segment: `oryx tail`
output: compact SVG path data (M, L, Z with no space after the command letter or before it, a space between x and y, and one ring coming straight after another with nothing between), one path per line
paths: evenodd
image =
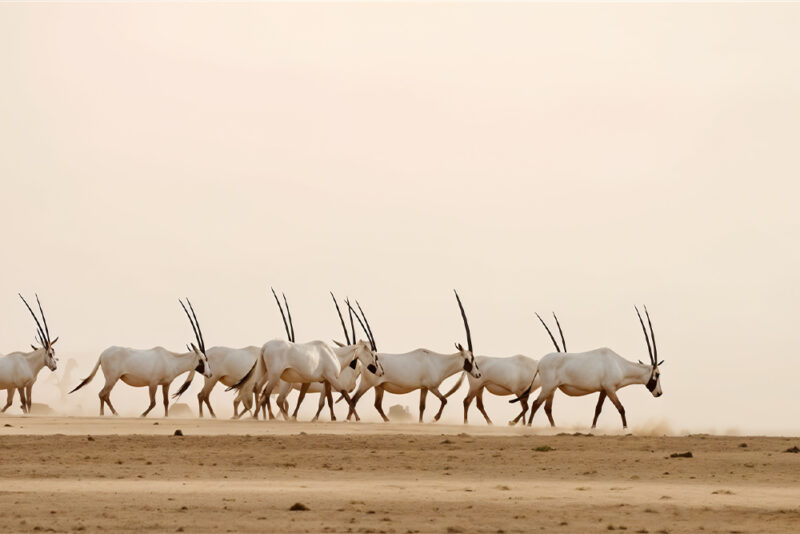
M531 383L527 389L518 397L507 402L515 403L527 398L533 388L533 383L534 385L535 380L539 373L539 369L537 368Z
M259 355L251 368L237 383L225 389L226 392L235 389L239 390L246 389L246 385L251 389L255 389L250 386L252 381L255 380L255 372L258 367L259 363L263 363L264 352L264 348L262 345Z
M448 392L444 394L445 399L446 398L450 396L456 392L460 387L461 386L466 375L466 373L462 372L460 377L456 383Z
M85 378L83 380L78 386L69 392L70 394L80 389L89 383L93 379L101 365L101 358L99 358L95 366L89 375Z

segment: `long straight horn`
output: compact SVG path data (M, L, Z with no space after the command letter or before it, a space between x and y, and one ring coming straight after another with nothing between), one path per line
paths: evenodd
M361 317L359 317L358 313L354 311L348 299L345 301L348 307L358 321L363 331L370 341L371 347L373 343L370 337L370 335L367 329L362 321ZM356 342L354 339L354 343Z
M193 319L194 319L194 323L197 329L198 338L198 342L200 346L201 351L205 354L206 349L201 329L197 318L195 312L191 303L187 296L187 302L191 311Z
M376 345L374 336L372 332L366 316L357 300L356 303L363 318L367 328L373 351L377 351L377 347Z
M555 313L553 311L553 315L558 328L560 334L563 352L567 353L567 349L566 346L563 332L558 319Z
M183 309L186 315L189 320L197 342L201 347L202 350L202 345L200 341L200 337L196 326L194 321L187 308L182 301L182 299L179 299L179 302Z
M47 340L48 345L52 344L50 340L51 340L47 323L46 318L39 300L38 294L35 293L35 295L42 320L44 327L44 329ZM652 332L652 327L651 330Z
M648 351L650 358L651 364L655 365L655 361L654 359L649 336L637 306L635 309L646 339Z
M467 318L465 312L465 311L459 296L456 290L454 290L455 295L460 309L461 314L464 324L466 332L468 348L471 353L473 351L473 347L471 337L471 333Z
M655 339L652 325L647 307L643 305L648 323L649 328L653 346L653 361L655 365L658 361L657 354L656 340Z
M18 293L18 295L22 300L34 319L36 323L37 327L37 332L39 336L42 340L46 340L46 336L37 317L27 302L22 295Z
M335 304L336 310L338 315L340 319L341 325L343 329L347 345L351 344L350 338L348 332L342 315L337 301L333 293L331 291L330 294ZM352 319L352 312L351 314L351 321Z
M556 352L561 352L561 349L558 344L552 333L547 325L539 315L540 314L536 313L535 314L539 320L546 330L554 345L556 349Z
M282 295L286 309L287 314L290 327L291 331L291 341L294 342L296 341L295 332L293 327L293 323L291 313L289 308L287 299L286 298L284 293L282 293Z
M271 289L274 297L279 307L280 312L284 323L285 328L289 341L292 341L292 337L289 328L281 303L274 289L272 287Z
M351 307L348 310L350 323L351 327L351 336L352 342L354 345L357 341L356 337L356 333L354 325L353 311ZM347 298L347 299L349 303L349 298Z

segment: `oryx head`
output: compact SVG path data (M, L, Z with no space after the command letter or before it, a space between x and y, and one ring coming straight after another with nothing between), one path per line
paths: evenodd
M355 343L355 333L353 333L353 340L355 344L356 350L354 359L351 363L351 367L355 368L355 362L359 360L367 370L379 377L384 375L384 371L378 355L376 343L367 319L358 301L356 301L358 308L361 313L361 317L352 307L348 298L346 301L351 317L351 321L354 315L368 338L368 342L361 340Z
M52 371L57 370L57 361L53 345L58 341L58 337L51 341L45 316L37 293L36 298L42 321L41 323L34 312L21 294L18 294L33 317L37 326L37 333L36 340L42 347L30 346L35 350L45 350L44 361L45 365Z
M650 332L649 335L638 309L635 305L636 312L643 330L646 339L648 351L650 359L650 370L649 379L645 385L655 398L662 395L662 391L660 383L660 372L659 367L663 362L663 360L659 362L657 358L657 349L651 321L646 306L644 308ZM645 365L640 360L640 364ZM651 346L652 339L652 348Z
M481 374L474 356L470 329L464 309L458 293L454 290L464 324L466 332L468 348L466 350L460 343L456 342L455 346L464 359L463 370L467 372L475 378L480 378Z
M205 376L210 378L212 374L207 357L203 336L192 305L188 298L187 299L189 310L179 298L179 301L191 324L197 344L191 343L189 347L196 357L196 366L193 371L199 372ZM191 315L189 311L191 309Z

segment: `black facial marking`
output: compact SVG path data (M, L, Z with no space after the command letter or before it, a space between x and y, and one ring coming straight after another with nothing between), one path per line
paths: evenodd
M200 373L204 373L204 363L202 359L200 359L196 368L194 370Z
M658 381L658 377L653 373L650 378L646 385L646 388L652 393L655 389L657 385Z
M464 362L463 369L468 372L471 372L473 365L471 361L465 359Z
M375 365L371 364L370 363L367 367L368 370L374 374L377 370L377 368Z
M357 359L353 359L350 363L349 366L350 368L355 369L356 369L357 361L358 361Z

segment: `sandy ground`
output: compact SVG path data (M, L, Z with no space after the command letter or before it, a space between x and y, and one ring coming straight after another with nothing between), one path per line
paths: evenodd
M800 454L782 452L800 443L797 438L749 437L545 434L527 429L401 424L300 423L210 420L20 417L0 417L0 518L5 532L72 531L301 532L596 532L677 533L681 532L772 533L800 531ZM670 458L670 454L689 451L693 458ZM307 506L309 511L289 511L298 502ZM172 436L179 427L185 436Z

